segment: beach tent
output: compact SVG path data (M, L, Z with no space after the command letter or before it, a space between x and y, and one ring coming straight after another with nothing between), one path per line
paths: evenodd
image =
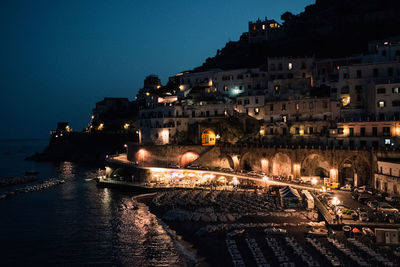
M291 186L287 186L279 190L281 202L282 207L287 208L285 207L293 208L297 207L301 198L297 190L290 187Z

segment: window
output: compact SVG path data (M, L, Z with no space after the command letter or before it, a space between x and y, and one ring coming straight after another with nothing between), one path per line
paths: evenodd
M274 122L273 117L270 117L270 122L273 123Z
M362 93L362 86L361 85L357 85L356 87L355 85L355 89L356 93Z
M214 115L217 116L218 114L218 110L214 110Z
M242 105L242 100L238 100L238 105Z
M400 100L393 100L392 103L392 107L400 107Z
M360 134L362 137L365 136L365 127L361 127L360 130Z
M313 102L310 102L309 104L309 108L312 109L313 109Z
M257 115L259 114L259 108L254 108L254 114Z
M192 111L192 117L195 117L195 111Z
M385 145L390 145L391 144L391 140L389 139L385 139Z
M390 127L383 127L383 135L386 136L390 136Z
M352 137L354 136L354 128L349 128L349 136Z
M281 110L286 110L286 104L282 104Z
M306 63L305 62L301 62L301 69L305 69L306 67Z
M373 77L378 77L379 75L379 69L375 68L374 70L373 68Z
M227 116L229 115L228 110L225 109L224 111L224 115Z
M356 73L357 78L362 78L362 71L361 70L357 70Z
M377 136L377 127L373 127L372 130L372 134L373 136Z
M393 76L393 69L394 68L390 67L388 69L388 76Z
M206 111L206 116L209 117L210 116L210 112L208 111Z
M328 105L326 101L324 101L323 104L323 108L326 109L328 108Z
M295 129L295 134L299 134L300 132L300 130L297 126Z
M255 104L258 104L259 103L259 99L257 97L255 100Z
M278 92L280 88L280 86L279 85L275 85L274 88L275 92Z
M310 135L313 134L313 127L309 127L308 131Z
M244 105L248 105L249 103L249 99L245 99L244 101Z
M283 117L282 115L283 122L286 123L287 121L287 116L285 114Z
M344 128L338 128L338 134L344 134Z
M273 128L270 128L270 133L272 136L273 132Z
M270 66L270 70L273 71L275 71L275 64L271 64Z
M295 109L298 110L299 110L299 103L296 103L295 105Z
M292 63L288 63L288 70L292 70L293 68L293 64Z
M392 88L392 93L395 94L399 94L399 89L397 86L396 88Z
M288 74L288 79L292 79L293 78L293 74L291 73Z
M381 100L382 101L378 101L378 107L380 108L384 108L385 106L385 101Z
M386 92L386 88L378 88L377 90L377 94L385 94Z
M228 91L228 86L226 85L224 85L224 89L223 89L225 92Z
M279 63L278 66L278 70L282 70L283 68L282 63Z

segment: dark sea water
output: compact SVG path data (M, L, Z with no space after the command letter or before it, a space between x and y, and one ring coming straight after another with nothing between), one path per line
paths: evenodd
M99 166L87 166L69 162L53 163L40 163L24 160L25 157L43 149L47 145L48 140L2 140L0 144L0 177L23 175L26 170L39 170L39 178L45 180L53 177L64 179L65 183L41 191L19 194L13 198L5 200L0 199L0 266L88 266L92 265L105 266L182 266L184 262L181 257L182 249L177 246L173 233L169 232L154 215L150 213L145 205L136 203L132 198L133 194L116 190L97 187L95 181L84 181L97 176ZM0 188L0 194L6 190L26 186L20 185L12 188ZM140 208L135 210L123 208L133 204Z

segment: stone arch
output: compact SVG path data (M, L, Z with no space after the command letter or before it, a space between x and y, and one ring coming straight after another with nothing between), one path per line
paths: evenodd
M321 178L328 177L329 177L329 174L331 167L328 161L325 157L321 155L316 153L313 153L308 155L302 160L301 164L300 175L303 176L320 176Z
M228 168L235 169L236 165L235 167L234 161L231 156L227 155L223 155L221 158L220 162L220 166L223 168Z
M253 171L260 171L261 169L260 156L256 153L248 152L244 154L243 155L240 160L240 167L242 170Z
M180 167L184 167L189 164L193 162L199 158L200 157L198 153L190 151L187 151L179 157L179 163Z
M278 152L273 156L272 161L272 174L286 177L290 176L292 173L292 161L288 155L286 153Z
M347 157L341 161L339 165L338 172L339 184L350 184L355 186L370 185L371 187L371 167L366 159L358 155Z

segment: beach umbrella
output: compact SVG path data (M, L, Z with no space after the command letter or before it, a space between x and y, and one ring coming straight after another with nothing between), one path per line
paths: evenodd
M359 229L355 227L355 228L352 229L352 232L355 234L360 234L361 233Z

